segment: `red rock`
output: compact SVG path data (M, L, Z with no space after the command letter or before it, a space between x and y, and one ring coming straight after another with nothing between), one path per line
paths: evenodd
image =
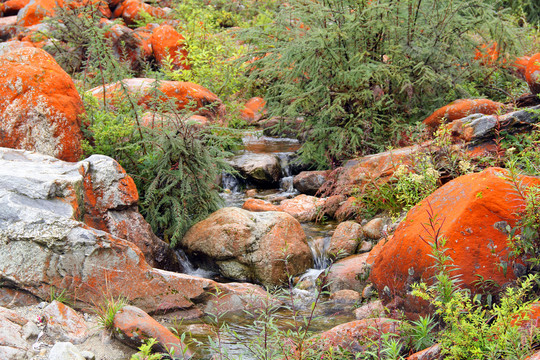
M34 0L30 2L19 11L17 17L18 15L17 26L30 26L38 24L46 17L54 16L54 8L64 6L64 0Z
M524 204L523 200L518 196L510 183L500 176L509 176L506 170L498 168L488 168L482 172L462 176L447 183L409 211L406 218L397 228L392 239L380 243L372 250L374 261L370 279L386 302L395 297L401 297L405 302L402 306L407 307L410 302L406 295L410 285L415 282L430 280L433 274L431 252L430 246L419 237L421 236L428 242L432 240L424 228L429 219L430 203L433 214L437 216L440 235L446 238L447 255L451 257L458 270L452 274L459 275L463 286L469 288L474 292L480 290L475 287L479 275L486 280L502 285L516 278L512 270L513 259L508 259L509 253L507 246L508 236L505 230L506 225L514 226L517 220L516 213ZM526 176L519 176L524 185L540 184L540 179ZM502 261L509 262L506 274L499 265Z
M495 114L504 108L504 104L486 99L459 99L437 110L423 121L425 125L431 128L435 128L439 126L445 118L446 122L448 122L455 120L460 119L472 114L479 113L487 115Z
M381 337L384 333L399 333L400 322L392 319L382 318L374 318L370 319L358 320L339 325L323 333L320 338L324 348L334 347L338 346L354 353L364 351Z
M170 59L173 69L183 69L187 70L191 69L187 61L188 52L185 48L185 38L170 25L164 24L154 29L154 30L150 38L150 42L156 60L159 64L164 65L167 58Z
M214 94L207 89L199 85L189 82L167 81L159 81L159 92L163 93L157 98L158 102L170 102L173 107L177 110L182 110L188 106L199 114L207 117L212 120L224 114L224 107L220 99ZM152 103L156 101L155 97L152 92L152 85L155 81L154 79L136 78L131 79L127 79L111 84L105 85L105 96L110 102L117 98L122 98L125 91L136 98L139 105L143 105L147 108L153 108ZM100 86L93 89L89 90L89 94L94 95L99 101L103 99L104 86ZM169 109L162 109L165 112Z
M419 352L413 354L408 357L407 356L407 360L435 360L440 359L441 348L439 344L436 344L432 346Z
M364 233L361 225L352 221L346 221L339 224L334 233L331 239L327 252L330 257L340 259L355 254L356 250L364 235Z
M109 26L108 30L105 34L105 37L111 41L113 53L117 59L128 62L131 69L139 71L143 67L145 62L151 55L151 50L145 48L144 37L143 32L136 32L128 27L114 22L110 20L102 20L100 23L101 26Z
M142 344L144 340L152 338L156 340L159 348L157 351L166 353L169 350L174 350L175 357L185 354L186 358L190 358L192 354L184 343L169 330L155 320L141 309L133 306L125 306L117 312L114 318L114 330L119 332L115 336L120 340L130 346L137 348Z
M39 303L39 300L34 296L30 294L16 289L6 288L2 287L0 290L0 306L9 307L18 307L35 305Z
M31 1L29 0L8 0L0 4L0 13L4 16L10 16L15 15Z
M84 342L89 335L88 329L83 317L68 306L55 300L44 309L44 316L47 322L47 331L56 338L62 341L67 341L75 344Z
M154 17L161 18L165 16L164 10L158 7L154 7L139 0L123 0L120 4L116 9L113 14L114 17L122 17L127 25L131 25L135 23L135 21L141 19L140 14L143 11Z
M336 303L341 304L348 304L352 305L360 302L362 297L361 294L356 291L352 290L340 290L330 295L330 300Z
M369 273L369 266L368 261L369 253L366 253L358 255L353 255L338 261L333 264L328 272L327 279L329 283L329 288L331 292L336 292L340 290L353 290L361 293L366 284Z
M333 184L324 195L353 195L359 191L363 191L366 185L371 184L378 185L388 182L393 175L395 170L402 164L407 165L412 164L412 160L420 149L420 146L410 146L377 154L371 155L348 161L341 170L337 173L337 180L333 180ZM327 187L326 183L322 187Z
M315 197L302 194L291 199L287 199L282 201L279 206L280 210L287 213L291 215L299 221L313 221L317 216L324 205L325 199Z
M90 11L99 10L103 17L108 18L112 18L112 13L110 9L107 1L103 0L72 0L68 5L71 9L76 9L84 6Z
M79 117L83 112L83 104L72 80L66 72L55 62L54 58L41 49L27 47L14 50L0 57L0 76L3 80L0 84L0 132L2 136L0 140L0 146L14 148L20 148L36 151L68 161L76 161L80 158L82 151L80 143L82 136Z
M241 112L241 117L250 124L256 123L258 121L267 113L265 108L266 102L263 98L257 97L253 97L246 102Z
M371 220L363 227L363 228L365 235L369 238L375 240L379 240L383 235L384 224L384 220L381 218L375 218Z
M358 216L362 205L360 201L355 197L349 197L346 201L342 203L336 211L335 210L334 218L340 222L344 221L348 219L353 219Z
M537 53L530 58L527 65L525 72L525 78L527 82L532 93L536 94L540 93L540 53Z
M367 303L361 306L354 311L356 319L359 320L376 317L380 317L384 315L385 311L384 307L379 299L372 302Z
M270 203L270 202L259 199L247 199L242 206L242 209L255 212L268 211L280 211L279 207Z

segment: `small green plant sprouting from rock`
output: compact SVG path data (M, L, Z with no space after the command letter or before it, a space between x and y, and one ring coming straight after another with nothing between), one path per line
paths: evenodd
M98 318L98 322L101 328L111 331L114 329L114 320L116 313L128 304L127 299L121 296L119 297L111 297L104 299L103 303L95 306L94 311Z

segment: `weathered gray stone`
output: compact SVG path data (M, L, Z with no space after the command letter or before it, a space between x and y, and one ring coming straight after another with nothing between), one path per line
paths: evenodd
M309 195L315 195L319 189L325 182L327 178L329 171L303 171L294 177L293 182L294 187L301 193Z
M277 156L269 154L258 154L250 153L233 157L229 162L235 169L239 171L241 175L245 177L248 181L260 186L269 187L276 185L281 177L281 167L279 159Z
M44 313L47 323L47 332L53 337L62 341L68 341L77 344L84 342L89 335L87 327L84 318L68 306L55 300L44 309Z
M203 304L207 292L218 289L226 293L235 292L233 288L218 284L210 280L156 269L149 266L140 250L133 244L103 231L97 230L79 221L85 201L77 194L84 185L84 175L88 170L91 162L68 163L46 156L18 150L0 148L0 285L22 290L42 299L49 299L51 291L67 290L66 296L74 298L83 306L101 300L105 295L115 297L124 296L133 304L149 312L160 310L165 311L194 308L192 298Z
M49 354L49 360L85 360L84 356L81 353L72 343L68 342L57 342L52 348Z

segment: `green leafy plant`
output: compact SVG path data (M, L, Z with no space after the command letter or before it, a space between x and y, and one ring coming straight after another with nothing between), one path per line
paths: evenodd
M146 340L145 341L139 348L139 352L135 354L131 357L131 360L159 360L163 359L163 355L158 353L152 353L152 349L156 344L157 343L156 339L152 338Z
M473 61L476 48L480 43L494 40L509 47L518 45L515 33L521 31L508 20L504 11L498 12L485 0L463 1L394 1L388 0L366 1L333 0L317 1L295 0L281 6L271 27L251 28L243 38L257 45L246 60L253 61L249 74L251 80L266 86L270 115L303 120L306 141L299 152L306 161L316 162L320 167L338 164L344 159L360 154L378 151L398 140L406 128L426 115L428 111L444 104L446 94L457 85L478 77L488 71ZM458 97L470 96L463 88ZM509 25L501 27L501 22Z
M116 313L128 304L127 299L121 296L117 297L109 297L104 297L103 302L94 306L94 311L98 318L98 323L101 328L111 331L114 329L114 320Z

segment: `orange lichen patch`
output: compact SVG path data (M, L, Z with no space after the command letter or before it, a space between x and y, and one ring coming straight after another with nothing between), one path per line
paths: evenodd
M18 15L17 26L30 26L35 25L41 22L45 17L49 17L54 15L54 10L55 8L64 6L64 0L34 0L26 6L19 11Z
M85 6L91 6L96 9L100 9L99 10L104 17L109 19L112 17L112 13L110 9L107 1L103 0L74 0L68 3L68 4L72 9L76 9Z
M136 97L139 105L142 105L149 109L155 107L153 104L157 102L162 104L167 102L177 110L181 110L187 107L191 110L197 111L199 115L205 116L210 119L214 119L217 116L222 116L224 112L224 107L220 99L214 94L207 89L199 85L189 82L167 81L160 81L158 90L159 96L155 97L152 84L156 81L152 79L142 79L127 79L117 83L109 84L104 87L100 86L89 91L92 95L101 100L105 89L106 99L112 100L122 98L126 90L132 96ZM160 111L167 112L170 110L166 107Z
M537 53L530 58L527 65L525 72L525 78L527 82L532 93L536 94L540 93L540 53Z
M17 14L19 10L26 6L31 1L29 0L8 0L3 3L0 4L0 12L4 16L8 16L15 15Z
M266 112L265 106L267 102L263 98L257 97L253 97L247 101L244 107L241 112L242 118L249 123L255 122L261 119L261 118Z
M482 172L462 176L447 183L411 210L395 231L393 239L383 244L375 258L370 279L387 302L396 296L405 298L410 285L415 282L430 281L434 271L429 242L434 240L425 227L431 219L437 219L435 228L440 230L440 236L446 239L447 254L452 258L463 286L478 291L476 287L478 275L483 279L502 285L515 279L511 264L515 259L511 259L507 246L508 236L506 226L515 226L517 219L516 212L523 208L524 200L518 196L510 182L503 178L508 175L508 171L500 168L488 168ZM524 186L540 185L540 178L520 176L518 181L522 182ZM506 273L498 265L503 261L510 263Z
M140 13L145 12L154 17L161 18L165 16L164 10L158 7L154 7L141 1L137 0L125 0L120 4L114 12L113 15L115 18L122 17L127 25L133 25L135 21L140 19Z
M460 119L472 114L479 113L487 115L495 114L500 110L504 108L504 104L486 99L459 99L437 110L423 121L424 124L432 129L437 127L442 123L443 119L450 121Z
M188 350L184 353L187 346L168 329L159 323L150 316L140 309L132 306L126 306L117 312L114 318L114 328L121 333L120 339L125 342L131 345L139 346L143 341L151 338L157 340L157 345L161 351L172 351L176 354L181 354L185 358L191 358L192 353Z
M496 144L480 144L480 145L468 150L467 155L472 158L485 157L485 156L496 155L500 149L498 148Z
M499 58L499 48L497 42L493 42L491 45L485 44L480 45L476 50L474 59L480 61L481 65L486 65L488 66L496 64L496 63Z
M242 206L242 209L255 212L272 211L280 211L279 207L261 199L247 199Z
M155 58L158 63L162 65L166 62L167 58L169 58L174 69L183 69L187 70L191 69L187 61L188 52L185 48L185 38L170 25L165 24L155 28L150 38L150 43L152 47Z
M70 76L57 64L52 56L40 49L29 47L24 47L0 56L0 76L3 80L0 84L0 146L37 151L67 161L78 161L82 152L80 143L82 136L79 117L84 112L82 101Z
M514 68L515 72L523 79L525 80L525 75L527 66L529 61L531 57L529 56L523 56L515 59L515 60L510 66Z
M370 319L357 320L339 325L321 334L320 339L325 350L331 347L339 347L353 352L362 351L375 342L384 334L389 333L399 333L400 322L392 319L382 318L374 318Z

